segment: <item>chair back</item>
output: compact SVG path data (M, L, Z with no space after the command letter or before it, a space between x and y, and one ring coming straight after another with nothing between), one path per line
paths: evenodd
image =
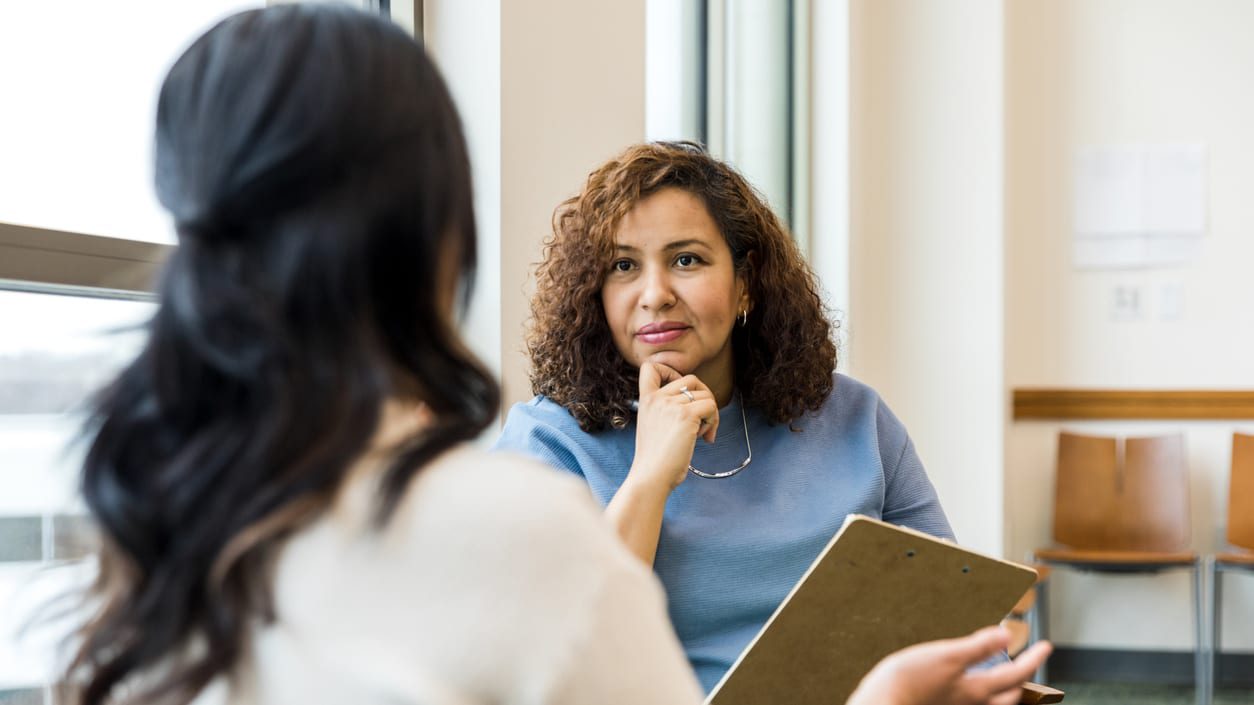
M1254 550L1254 435L1234 433L1228 507L1227 532L1227 541L1233 545Z
M1063 432L1059 437L1053 536L1058 543L1077 549L1139 551L1175 551L1187 548L1189 539L1189 490L1183 450L1183 437L1179 434L1140 438L1097 437Z

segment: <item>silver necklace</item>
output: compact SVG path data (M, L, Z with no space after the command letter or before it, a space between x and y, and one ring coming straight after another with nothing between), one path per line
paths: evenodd
M723 479L731 477L737 474L747 467L752 462L752 451L749 438L747 420L744 407L743 398L741 401L742 424L744 429L745 441L747 452L747 456L739 466L723 472L709 473L703 471L690 464L688 466L688 471L701 478L710 479Z

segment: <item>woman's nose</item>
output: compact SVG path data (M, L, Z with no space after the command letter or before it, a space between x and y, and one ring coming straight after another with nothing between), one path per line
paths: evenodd
M675 293L669 278L664 271L647 271L642 279L643 290L641 292L640 305L647 310L660 310L672 306L676 301Z

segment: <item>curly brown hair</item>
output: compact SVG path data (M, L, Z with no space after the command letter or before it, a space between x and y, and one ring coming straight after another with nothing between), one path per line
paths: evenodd
M699 144L688 142L658 142L632 146L591 173L580 193L557 206L553 218L553 234L545 242L544 257L537 270L537 289L531 303L532 316L526 342L532 365L532 389L566 408L585 432L625 427L638 387L638 369L627 363L616 348L604 312L600 293L613 259L615 236L620 221L643 199L664 188L677 187L701 198L732 252L735 270L747 278L752 306L746 325L734 327L732 335L735 383L747 405L757 408L773 423L786 423L821 407L832 390L836 356L832 322L818 292L817 280L788 232L761 196L733 167L713 157Z

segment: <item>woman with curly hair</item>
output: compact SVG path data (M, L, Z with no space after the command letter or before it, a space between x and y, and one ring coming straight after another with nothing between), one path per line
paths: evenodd
M581 192L558 206L537 281L528 340L535 400L513 406L497 447L522 451L585 479L628 548L654 569L667 589L671 620L706 691L722 677L851 512L867 515L950 539L953 533L904 427L871 388L835 372L836 347L814 275L786 230L761 196L735 170L692 142L635 145L591 173Z

